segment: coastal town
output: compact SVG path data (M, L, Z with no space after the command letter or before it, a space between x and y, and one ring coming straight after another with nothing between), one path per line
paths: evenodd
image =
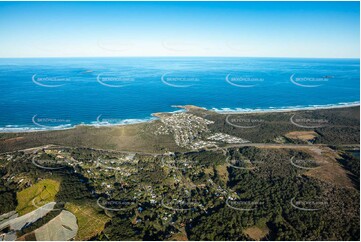
M152 152L145 150L123 150L50 144L0 153L1 184L9 189L4 192L13 195L4 198L9 206L0 216L0 237L5 240L46 238L50 240L92 239L101 240L106 236L111 238L119 228L143 229L150 226L161 234L164 241L178 236L193 238L185 229L197 228L199 222L206 226L202 219L214 216L218 219L228 219L235 214L248 219L240 222L246 228L265 228L259 237L245 232L242 236L256 240L270 235L271 228L266 224L258 225L251 221L254 217L263 222L263 211L269 211L276 216L279 210L293 208L288 216L296 216L301 203L295 199L292 192L293 180L297 179L302 183L312 182L313 186L320 186L318 191L333 184L348 190L349 203L355 203L354 194L350 190L353 186L352 182L338 163L340 158L354 162L353 158L349 155L351 149L358 149L358 145L347 147L332 147L309 142L309 138L315 139L321 134L314 132L314 136L310 137L310 131L295 130L294 126L290 124L290 129L276 134L271 134L268 139L273 143L254 143L242 136L250 134L243 132L227 132L228 125L216 130L220 124L227 125L222 115L188 111L186 112L157 114L159 119L149 123L138 125L140 139L151 139L150 144L160 138L168 138L180 149L160 148L156 146ZM273 183L269 183L269 177L275 177L276 186L286 188L271 191L277 195L265 197ZM312 168L296 165L305 160L319 160ZM115 131L119 129L134 129L134 125L111 128ZM282 137L285 142L274 142L274 137ZM325 137L334 137L334 133L328 133L323 130ZM95 129L109 132L109 128L104 127ZM334 173L338 175L336 180L328 175ZM94 221L91 226L83 221ZM291 195L284 196L281 190ZM328 216L325 209L320 211L325 212L323 216ZM353 211L354 205L347 208ZM63 230L64 226L72 231ZM316 205L311 209L319 209ZM123 222L115 224L119 219ZM56 230L62 233L52 233ZM270 199L275 202L266 202ZM295 165L295 160L300 161ZM285 113L285 117L291 116ZM314 194L312 188L310 194Z
M217 147L218 144L231 143L237 144L241 144L251 142L241 138L232 136L228 134L218 133L212 134L209 130L208 125L213 124L214 122L205 118L188 113L184 112L176 113L172 115L159 115L161 120L162 124L155 133L156 135L167 134L173 134L176 144L181 147L188 148L194 150L198 150L203 149L209 147Z

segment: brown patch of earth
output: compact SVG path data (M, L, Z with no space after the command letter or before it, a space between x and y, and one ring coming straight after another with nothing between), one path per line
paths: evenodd
M181 228L179 233L174 234L170 237L170 241L188 241L188 237L187 236L184 228Z
M285 135L288 138L292 139L296 139L304 141L308 141L314 139L316 136L317 138L317 133L313 131L292 131L294 132L290 132Z
M243 232L251 238L258 241L265 237L269 232L269 230L267 226L261 227L263 228L256 226L251 226L253 227L246 228Z
M305 175L321 180L332 183L341 187L354 188L353 184L349 177L349 172L342 168L342 166L338 163L336 159L340 158L339 154L335 151L327 147L315 149L309 149L309 153L315 160L318 163L319 167L315 169L308 170Z
M228 168L228 164L222 164L224 165L220 165L216 166L216 170L219 176L224 183L228 183L227 182L229 178L229 174L227 168Z
M12 138L6 139L2 142L7 143L13 143L21 140L25 138L23 137L16 137Z
M343 187L350 188L354 188L353 184L349 177L349 172L342 168L336 159L340 158L339 154L335 151L328 147L322 146L311 146L307 147L305 146L294 147L285 145L283 146L271 146L273 145L265 146L259 145L258 148L269 149L275 149L273 148L282 149L287 149L300 150L311 155L318 165L318 168L306 170L305 171L304 175L320 180L327 182Z

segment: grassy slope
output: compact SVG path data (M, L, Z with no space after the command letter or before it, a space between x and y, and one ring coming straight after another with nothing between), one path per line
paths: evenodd
M0 152L4 152L52 144L76 147L89 147L101 149L107 149L156 153L162 153L168 151L185 151L176 145L172 135L155 135L154 133L160 125L160 120L152 122L111 127L101 127L79 126L73 129L54 131L35 132L25 133L0 133ZM316 143L330 144L334 145L359 143L359 121L360 107L351 107L349 108L340 108L320 110L290 112L274 113L246 114L242 114L238 117L248 119L259 119L265 121L258 128L252 129L247 129L237 128L227 124L225 120L227 116L208 111L191 111L192 113L214 121L215 123L208 126L212 132L220 132L241 137L256 143L262 142L275 143L276 137L285 136L288 132L312 131L313 129L304 129L293 125L290 121L290 117L296 113L300 117L311 117L317 119L325 119L329 121L329 125L325 127L315 129L317 133Z
M33 132L23 133L0 133L0 152L12 151L16 150L41 146L49 144L77 147L90 147L100 149L105 149L131 151L156 152L163 152L163 149L174 150L179 148L175 143L172 135L153 135L160 122L156 121L149 123L144 123L111 127L99 127L79 126L73 129L54 131Z
M99 213L96 209L89 205L85 204L80 204L82 205L71 203L66 203L65 209L71 212L76 216L78 225L78 232L74 240L89 240L103 231L106 223L111 219L103 214Z
M20 214L18 215L23 215L28 213L38 208L36 206L40 207L46 204L55 200L55 197L59 190L60 184L58 181L48 179L44 179L28 188L25 189L17 193L17 197L18 205L15 210Z

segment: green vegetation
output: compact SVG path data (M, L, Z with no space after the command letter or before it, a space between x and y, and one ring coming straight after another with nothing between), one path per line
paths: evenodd
M223 115L213 112L196 109L189 110L191 113L215 122L208 127L211 132L219 132L240 137L255 143L265 142L270 143L284 142L289 143L307 143L298 139L291 139L287 137L287 133L294 131L314 131L318 134L312 142L320 144L328 144L332 145L343 144L356 144L360 143L360 130L359 123L360 107L351 107L347 108L325 109L307 111L251 114L235 114L231 116L243 120L256 120L255 124L257 128L244 129L235 127L226 122L227 115ZM21 133L0 133L0 152L13 151L21 149L34 147L51 144L56 144L64 146L79 147L130 151L158 153L168 151L187 151L177 146L172 135L155 135L156 129L161 125L159 119L153 122L115 127L97 127L79 126L73 129L56 131ZM298 127L291 123L290 118L296 113L298 118L322 120L328 121L324 126L312 129Z
M94 206L96 201L90 202L89 201L80 205L71 203L66 203L64 208L72 213L76 216L78 225L78 232L74 240L89 240L98 235L103 231L107 222L111 219L104 214L103 214L98 211ZM93 206L90 205L93 204Z
M241 120L254 120L254 123L248 124L247 122L233 123L239 125L250 126L254 124L255 128L238 128L226 122L227 115L220 115L209 111L206 118L215 122L208 127L214 132L220 132L241 137L255 143L277 143L277 138L281 136L285 143L307 143L298 139L291 139L287 137L287 133L294 131L314 131L318 134L312 142L318 144L329 144L333 145L342 144L360 144L360 130L359 123L360 107L351 107L349 108L330 109L307 111L270 113L248 114L232 114L229 119ZM290 119L295 113L299 119L327 120L327 123L323 126L312 129L299 127L291 123ZM198 115L204 115L204 113L198 113ZM308 124L310 126L314 125Z
M23 190L17 193L17 197L18 205L15 210L20 214L18 215L23 215L28 213L50 202L53 202L57 193L59 190L60 183L57 181L48 179L44 179L35 184L30 187Z
M348 151L342 152L341 157L341 158L337 160L341 163L344 168L350 172L349 174L348 174L354 185L359 189L360 187L360 162L359 155L360 151L358 149L358 158L353 155L354 152L357 152L355 151Z
M264 221L260 220L257 224L257 225L249 227L245 229L244 228L244 233L248 235L251 239L259 241L260 240L266 237L270 231L269 230L266 223L268 221Z
M337 126L334 130L329 127L315 128L310 132L289 123L292 113L252 114L255 119L261 118L267 121L254 130L236 128L225 123L225 116L200 110L191 110L194 114L214 121L201 135L205 138L213 132L222 132L263 144L252 144L219 142L216 147L208 147L197 150L188 150L184 148L176 148L172 135L162 134L156 137L152 132L158 129L159 122L113 128L99 128L81 127L71 130L21 134L23 138L9 142L9 138L20 134L3 134L1 142L7 144L0 149L9 150L46 144L46 147L0 154L0 215L15 209L22 215L51 201L57 202L56 209L17 233L27 239L33 238L32 232L48 222L63 210L68 210L76 216L79 229L75 240L252 240L359 240L360 197L359 188L359 158L346 147L358 148L358 108L298 112L310 118L319 115ZM177 136L198 138L196 131L190 136ZM46 169L35 165L41 163ZM33 144L28 140L35 137ZM108 138L109 133L116 136Z

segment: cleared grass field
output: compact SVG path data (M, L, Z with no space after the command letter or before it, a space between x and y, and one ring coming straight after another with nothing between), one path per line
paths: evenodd
M35 184L30 187L23 190L17 193L17 197L18 205L16 209L20 216L28 213L50 202L55 201L55 197L59 190L60 186L60 182L55 180L48 179L44 179Z
M254 225L254 226L246 228L244 231L244 233L248 235L251 238L258 241L265 238L270 231L267 225L266 224L266 220L262 219L264 220L259 221L258 224Z
M222 164L224 165L220 165L216 166L216 170L219 176L224 183L228 183L227 182L229 178L228 176L229 174L227 170L227 164Z
M136 152L148 152L152 153L163 152L164 147L168 150L177 150L182 151L183 149L177 146L172 135L154 135L155 130L159 127L160 121L157 120L153 122L110 127L101 127L79 126L72 129L40 132L14 133L0 133L0 152L4 152L41 146L52 144L64 146L79 147L90 147L98 149L106 149Z
M265 237L269 232L269 230L266 225L262 227L252 226L254 227L250 227L244 230L244 233L248 235L251 238L258 241Z
M78 225L78 232L74 240L89 240L103 231L107 222L111 219L105 215L98 212L95 208L88 204L82 204L66 203L65 209L71 212L76 216Z

